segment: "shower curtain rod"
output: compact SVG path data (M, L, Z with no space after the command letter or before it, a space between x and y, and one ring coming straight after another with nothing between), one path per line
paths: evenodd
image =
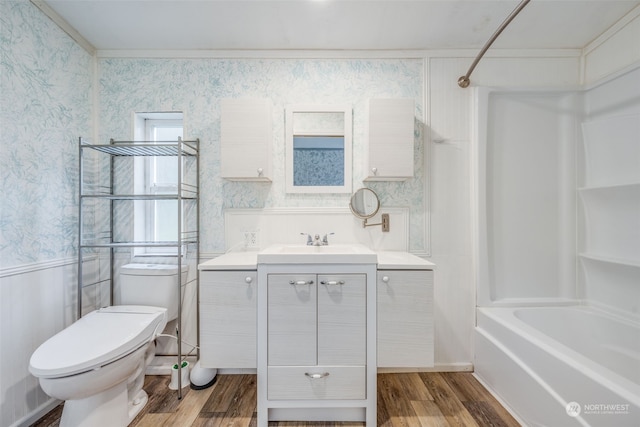
M470 67L466 74L458 79L458 85L462 88L467 88L470 84L470 76L480 60L486 52L496 39L501 33L517 15L531 0L522 0L519 4L504 21L498 29L494 33L481 50Z

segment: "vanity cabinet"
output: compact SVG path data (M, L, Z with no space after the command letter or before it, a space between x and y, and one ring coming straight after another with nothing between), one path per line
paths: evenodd
M364 399L366 395L365 367L366 363L366 276L362 274L328 274L322 275L292 274L274 274L268 276L268 399Z
M261 284L258 291L258 426L263 427L271 421L366 421L368 425L375 425L376 411L375 292L375 263L353 264L296 263L293 256L291 264L258 263L258 279Z
M221 177L230 180L253 181L272 181L272 107L269 99L222 99L221 104Z
M414 177L414 129L415 101L411 99L397 98L399 99L369 99L368 153L368 163L366 171L367 175L365 181L399 181Z
M203 367L212 368L256 368L257 273L254 263L253 270L204 270L201 263L200 280L200 300L199 304L200 316L200 362ZM209 263L205 268L219 267Z
M378 269L377 277L377 367L395 368L402 367L419 368L417 367L432 367L434 363L433 287L434 283L434 274L432 270L384 270Z

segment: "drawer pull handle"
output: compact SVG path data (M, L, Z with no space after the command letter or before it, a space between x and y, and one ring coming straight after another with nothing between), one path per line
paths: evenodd
M339 281L321 281L321 284L324 285L344 285L345 283L344 279Z
M309 372L305 373L306 376L312 379L319 379L327 377L330 375L328 372L320 373L307 373Z
M288 282L290 283L288 284L293 285L309 285L313 284L313 282L312 280L306 281L302 280L296 281L292 280Z

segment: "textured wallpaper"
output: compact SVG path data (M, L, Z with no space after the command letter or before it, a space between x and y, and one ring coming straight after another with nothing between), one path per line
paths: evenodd
M292 104L347 104L353 107L353 189L363 186L367 104L368 98L406 97L416 99L416 111L415 178L404 182L374 183L369 185L380 195L383 206L408 206L411 210L411 230L410 249L420 251L424 246L424 185L422 125L424 115L423 96L423 62L419 59L148 59L104 58L98 64L99 80L98 133L101 141L131 138L133 112L180 111L184 113L185 139L201 138L201 250L206 253L224 251L223 208L247 208L309 206L348 206L348 194L287 194L285 190L284 118L286 106ZM238 97L270 98L273 106L274 179L272 183L231 182L220 179L220 99Z
M77 239L77 140L79 135L91 133L91 56L28 1L4 1L0 2L1 87L0 112L0 268L73 256Z

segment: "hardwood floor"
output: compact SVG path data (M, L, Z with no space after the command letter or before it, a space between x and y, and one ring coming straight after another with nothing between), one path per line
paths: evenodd
M377 427L414 427L486 426L505 427L520 426L517 422L470 373L429 373L378 374ZM256 375L220 375L215 385L205 390L196 391L185 387L182 400L177 400L175 391L168 390L169 376L146 376L145 389L149 395L149 402L130 427L216 427L221 426L256 427ZM269 426L315 426L319 427L344 426L363 426L364 423L337 423L271 422ZM61 408L60 406L31 427L58 427Z

